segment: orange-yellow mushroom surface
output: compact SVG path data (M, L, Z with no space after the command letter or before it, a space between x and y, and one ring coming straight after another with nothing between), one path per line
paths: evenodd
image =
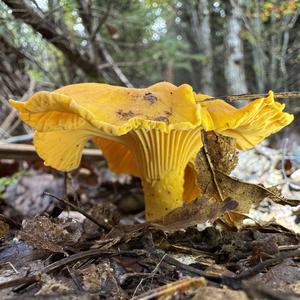
M191 87L185 84L178 87L166 82L161 82L147 88L138 89L121 87L95 83L85 83L66 86L52 92L37 92L25 102L9 101L19 111L21 119L35 129L34 142L37 152L46 164L63 171L69 171L79 167L83 147L87 140L92 139L101 149L111 169L118 173L127 173L140 177L143 185L147 220L161 219L169 212L198 197L200 193L195 182L194 158L202 145L200 130L214 130L222 134L236 138L238 147L244 150L252 147L270 135L290 123L293 119L292 115L282 112L284 105L275 102L271 91L268 97L255 100L242 108L237 109L221 100L204 101L208 96L194 93Z

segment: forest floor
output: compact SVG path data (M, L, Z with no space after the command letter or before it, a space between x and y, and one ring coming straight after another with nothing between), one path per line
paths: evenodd
M252 209L240 226L230 226L219 217L211 223L197 224L185 222L184 228L157 226L152 226L144 222L142 190L138 180L127 176L116 176L109 171L103 161L98 164L85 164L78 170L70 175L65 175L44 167L40 161L26 161L0 160L0 191L1 195L0 234L1 241L0 256L0 299L191 299L195 300L218 299L280 299L285 300L300 299L300 208L276 203L265 198L258 208ZM297 146L284 145L279 151L261 144L255 149L239 155L239 164L232 174L247 181L268 186L278 185L286 198L300 199L300 161Z

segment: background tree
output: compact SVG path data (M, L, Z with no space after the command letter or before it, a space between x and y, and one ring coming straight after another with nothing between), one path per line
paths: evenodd
M278 91L299 89L299 51L300 47L299 28L300 24L299 17L300 5L298 0L279 1L275 0L257 0L253 1L233 0L220 1L204 0L177 1L173 0L45 0L0 0L0 91L1 99L23 96L31 80L35 82L35 89L49 89L76 82L96 81L127 86L145 86L161 80L168 80L176 84L191 83L195 89L209 94L218 95L248 92L266 92L269 88Z

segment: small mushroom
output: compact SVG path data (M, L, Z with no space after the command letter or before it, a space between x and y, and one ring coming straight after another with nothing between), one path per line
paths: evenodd
M140 177L143 185L147 220L160 219L172 210L198 197L200 192L195 183L194 161L197 153L202 146L200 130L215 130L225 135L236 137L239 148L246 149L253 146L270 134L279 130L291 122L294 116L281 112L284 106L274 101L272 92L267 98L257 99L239 110L221 100L202 101L206 95L196 95L190 86L185 84L177 87L165 81L143 89L136 89L93 83L76 84L63 87L53 92L37 92L26 102L9 101L20 113L21 119L35 129L34 142L38 154L47 164L59 170L70 171L79 167L83 147L86 141L91 138L101 149L108 162L110 168L117 173L127 173Z

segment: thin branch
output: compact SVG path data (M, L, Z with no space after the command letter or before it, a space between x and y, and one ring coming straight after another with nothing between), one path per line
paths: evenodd
M126 76L123 72L114 61L112 57L106 48L104 44L101 36L99 32L98 34L98 38L97 42L98 42L99 49L101 52L106 61L110 64L112 69L122 83L126 86L132 88L133 86Z
M17 278L12 280L0 283L0 290L1 290L14 287L23 284L31 284L37 282L41 280L41 276L39 275L34 275L32 276L26 276L21 278Z
M0 140L0 157L3 159L13 159L20 160L33 159L37 159L39 158L37 154L33 145L23 144L2 144ZM83 160L90 161L101 161L103 158L101 151L97 149L84 149L83 152Z
M94 63L90 61L86 54L81 52L77 45L67 38L60 28L58 28L52 23L48 20L45 19L45 15L23 0L18 1L12 0L3 0L8 7L12 9L12 13L16 18L21 20L31 26L35 31L40 33L42 36L44 38L64 53L68 59L74 63L87 74L99 75L99 71Z
M288 258L300 257L300 249L298 248L299 249L293 251L281 252L277 255L270 259L268 259L258 264L254 267L241 273L241 274L235 277L235 279L240 280L248 279L256 275L267 267L277 264Z
M88 219L99 227L107 231L111 230L112 227L106 222L105 221L103 217L100 223L98 220L97 220L92 216L85 212L84 210L70 202L64 199L58 197L54 195L47 192L44 192L43 195L46 195L51 197L57 200L70 207L76 211L80 212L83 215Z
M100 30L101 28L104 24L110 15L111 9L113 5L112 6L113 2L114 1L109 1L107 8L104 15L99 21L96 27L93 31L91 37L92 40L94 40L97 34Z
M0 290L8 288L17 286L23 284L14 291L16 292L28 286L41 280L41 276L44 274L49 274L74 262L82 260L88 258L103 256L107 255L107 256L130 255L143 255L133 251L118 251L103 249L89 249L91 250L82 251L69 256L59 260L43 268L40 273L32 276L19 278L4 282L0 284Z
M215 172L213 164L211 160L207 146L206 138L206 134L202 129L201 134L203 145L204 155L208 165L211 172L212 177L214 184L219 196L221 201L224 201L224 198L221 190L218 183Z
M250 100L267 97L269 95L266 93L262 94L245 94L231 95L215 97L210 97L203 100L197 101L199 103L201 102L215 100L220 99L230 102L241 100L247 101ZM300 91L293 91L291 92L284 92L274 93L274 97L277 98L300 98Z

